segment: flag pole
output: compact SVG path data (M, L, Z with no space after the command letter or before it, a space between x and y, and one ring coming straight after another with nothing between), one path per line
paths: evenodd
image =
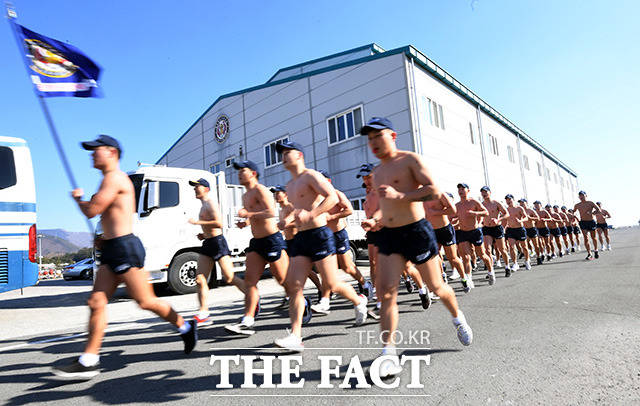
M43 97L37 92L34 86L34 91L44 115L60 159L61 160L68 179L73 189L77 189L78 188L76 180L71 169L70 165L55 127L47 105ZM7 10L7 17L9 20L14 37L18 46L19 52L23 48L17 32L17 28L13 20L17 18L17 15L11 3L5 1L5 5ZM91 234L94 235L94 228L89 218L85 217L86 223Z

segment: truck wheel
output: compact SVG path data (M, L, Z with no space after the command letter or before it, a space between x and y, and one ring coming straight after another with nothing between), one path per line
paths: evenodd
M169 269L168 280L168 285L171 290L179 294L184 294L195 293L197 289L196 281L196 277L198 254L194 252L186 252L176 256L173 260Z

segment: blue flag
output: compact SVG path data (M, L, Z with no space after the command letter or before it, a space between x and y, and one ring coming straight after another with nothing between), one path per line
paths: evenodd
M47 97L67 96L76 97L99 97L98 90L98 80L100 73L100 68L79 50L72 46L34 32L18 24L13 23L24 50L23 55L33 83L40 96Z

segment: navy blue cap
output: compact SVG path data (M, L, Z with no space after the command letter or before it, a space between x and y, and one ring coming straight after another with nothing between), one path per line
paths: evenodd
M597 201L599 202L596 202L597 205L601 205L601 202Z
M202 178L201 178L196 181L189 181L189 185L193 186L197 186L200 185L205 187L210 188L210 184L209 183L206 179Z
M561 206L561 210L565 210L568 208L565 206Z
M557 208L556 209L560 207L558 205L554 205L553 208Z
M318 172L324 176L325 178L330 179L331 179L331 178L329 174L326 170L319 170Z
M511 194L507 194L505 197L505 199L514 199L514 196Z
M538 200L537 200L533 202L535 203L533 204L541 204L539 205L543 204Z
M490 190L489 186L483 186L480 190L480 191L484 191L491 192L491 188Z
M553 207L549 204L546 204L545 207L546 208L550 208Z
M362 164L358 173L356 176L356 178L360 178L361 177L370 175L373 170L374 166L374 165L370 163L365 163L367 164Z
M244 168L248 168L255 172L259 175L258 165L251 161L247 160L244 161L237 162L235 161L234 160L233 165L234 169L238 170Z
M366 135L373 130L377 130L388 129L395 131L393 128L391 121L386 118L382 117L372 117L361 129L359 134Z
M526 198L522 198L517 201L519 202L523 202L527 203L528 202Z
M586 195L586 192L582 190L577 193L580 195Z
M469 186L465 183L459 183L458 185L457 183L457 188L461 188L462 187L468 189L469 189Z
M122 156L122 149L119 143L116 139L108 135L100 134L96 140L92 141L82 142L81 145L83 149L88 150L92 150L98 147L103 146L108 146L116 148L119 152L119 155Z
M276 151L280 153L281 153L285 150L297 150L301 152L304 152L302 146L298 143L291 141L281 141L276 143Z
M273 193L280 192L286 192L286 190L285 186L281 185L277 185L273 187L269 190Z

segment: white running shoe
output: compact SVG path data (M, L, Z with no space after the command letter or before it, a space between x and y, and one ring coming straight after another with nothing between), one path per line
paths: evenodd
M434 292L429 291L428 290L428 295L431 300L438 300L441 298L433 293Z
M512 265L511 270L513 272L515 272L519 270L519 266L517 262L516 262Z
M525 261L525 269L527 270L531 270L532 267L531 266L530 261Z
M330 313L330 305L331 304L327 303L326 304L321 301L320 302L315 304L311 306L311 310L315 313L321 314L324 315L329 315Z
M495 273L493 272L489 273L488 272L489 280L489 285L494 285L496 280Z
M495 263L494 267L501 267L503 266L499 258Z
M457 269L454 268L453 272L449 278L451 280L455 280L460 278L460 276L457 270Z
M456 329L457 336L462 345L468 346L472 343L473 339L473 333L471 328L465 320L463 323L459 323L453 322L454 326Z
M250 336L254 334L255 334L255 330L251 327L254 325L249 325L243 321L239 323L225 326L224 328L229 332L236 334Z
M275 345L282 348L297 352L302 352L304 349L304 345L301 338L290 332L286 337L274 340Z
M361 300L359 304L355 306L354 305L355 313L355 324L357 325L361 325L366 321L367 317L367 305L368 301L366 297L365 296L361 294L362 295L358 295Z
M399 356L395 355L391 355L395 358L393 360L389 359L384 361L380 364L379 371L379 375L381 379L385 379L393 377L399 375L402 371L402 367L400 364ZM383 356L385 355L383 351Z
M610 251L611 251L611 245L609 244L607 244L607 250Z
M467 283L469 288L475 288L475 284L474 283L471 275L470 274L467 278Z

